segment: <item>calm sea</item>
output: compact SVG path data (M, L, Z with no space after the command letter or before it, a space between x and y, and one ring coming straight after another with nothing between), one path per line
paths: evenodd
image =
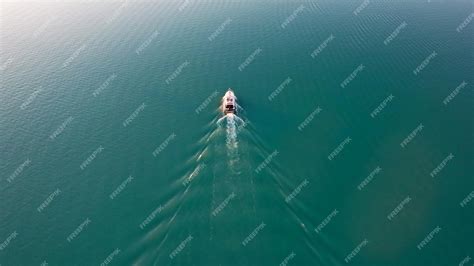
M86 1L4 2L0 3L0 266L43 265L347 265L472 265L474 254L474 174L474 123L473 118L474 28L473 1L197 1L90 2ZM220 100L229 87L233 88L240 106L238 117L221 119Z

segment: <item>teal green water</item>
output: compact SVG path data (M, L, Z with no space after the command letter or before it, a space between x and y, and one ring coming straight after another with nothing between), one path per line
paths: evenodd
M474 21L456 30L473 12L472 1L432 1L322 1L308 2L286 1L175 1L112 3L1 3L0 173L0 265L427 265L470 265L473 255L474 220L473 135ZM218 124L220 99L229 86L233 88L242 108L238 114L245 123L225 119Z

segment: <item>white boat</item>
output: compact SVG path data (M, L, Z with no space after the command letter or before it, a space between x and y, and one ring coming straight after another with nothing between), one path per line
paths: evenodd
M222 102L222 110L224 114L235 114L237 110L237 101L236 103L237 98L231 88L230 87L223 97Z

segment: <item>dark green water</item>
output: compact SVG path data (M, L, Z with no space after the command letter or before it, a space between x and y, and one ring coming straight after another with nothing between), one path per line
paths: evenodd
M473 1L432 1L261 1L175 1L112 3L1 3L0 174L0 265L345 265L449 265L472 265L474 229L473 124L474 21L456 30L473 13ZM218 127L220 98L232 86L243 109L238 113L245 123L224 120Z

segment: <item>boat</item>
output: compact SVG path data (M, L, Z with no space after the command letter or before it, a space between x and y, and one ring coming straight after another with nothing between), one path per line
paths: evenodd
M222 110L225 115L230 114L236 114L237 108L237 104L236 102L237 98L231 88L230 87L223 97L222 104Z

